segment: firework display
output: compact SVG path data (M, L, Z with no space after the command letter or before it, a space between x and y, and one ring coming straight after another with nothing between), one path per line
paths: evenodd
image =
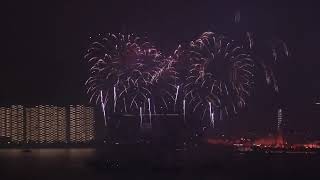
M252 88L253 78L254 61L249 52L236 42L227 38L228 37L211 32L205 32L197 39L191 43L183 53L187 53L184 58L185 64L189 64L189 71L185 74L185 78L183 88L185 93L184 98L188 107L192 107L189 112L196 113L199 108L202 120L207 115L213 123L215 114L222 113L228 115L230 110L237 114L237 108L241 108L245 106L247 97L250 96L250 89Z
M157 64L162 54L156 49L146 40L131 34L127 35L119 34L107 34L107 36L98 41L92 43L85 56L91 66L90 71L90 78L86 81L87 89L87 93L90 94L90 102L94 102L101 105L106 123L106 113L133 113L138 112L143 106L143 111L150 109L148 101L151 97L151 93L149 90L150 83L153 81L155 64Z
M211 32L205 32L187 45L179 46L171 56L165 56L151 43L145 38L141 38L132 34L109 34L92 43L85 56L90 66L89 72L90 76L86 82L87 92L90 96L90 101L100 105L107 125L107 114L125 114L139 117L141 124L145 118L151 121L154 116L163 115L178 115L183 118L184 122L191 116L200 121L206 119L214 128L216 120L222 120L232 114L236 114L246 106L254 88L255 75L259 73L264 75L267 84L271 84L277 93L279 90L273 69L281 57L289 55L288 49L285 43L280 40L272 42L270 48L265 48L268 55L260 56L253 38L253 33L245 32L245 41L235 40L219 33ZM241 19L239 13L236 18L237 24Z

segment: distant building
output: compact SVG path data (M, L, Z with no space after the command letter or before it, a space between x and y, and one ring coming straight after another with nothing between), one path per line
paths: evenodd
M39 115L39 106L35 106L37 107L27 108L25 109L26 115L26 139L27 143L39 143L40 141L40 132Z
M58 133L57 140L59 142L67 142L67 115L66 108L64 107L58 107L57 110L57 135Z
M41 105L31 108L26 108L26 139L28 143L63 143L67 142L67 126L66 107L60 107L49 105Z
M11 115L10 119L11 123L11 131L10 133L11 141L15 143L20 143L24 141L24 111L23 106L19 105L12 105L10 111L11 109Z
M0 107L0 137L6 137L6 130L7 132L6 125L6 109L8 108L4 107Z
M42 144L63 143L71 142L72 143L87 143L93 141L95 137L94 111L93 107L88 107L83 105L69 106L70 110L66 107L61 107L50 105L40 105L32 107L24 107L20 105L13 105L10 107L0 107L0 143L5 141L15 143L15 144L25 142L31 144L38 143Z
M95 136L94 125L94 109L91 107L89 107L81 105L70 105L70 142L73 143L87 143L93 141Z
M23 110L23 106L19 105L13 105L10 107L0 107L0 137L4 137L15 143L19 143L23 142L24 138L24 123Z
M6 108L5 111L5 130L4 128L5 132L5 137L11 138L11 110L10 108Z

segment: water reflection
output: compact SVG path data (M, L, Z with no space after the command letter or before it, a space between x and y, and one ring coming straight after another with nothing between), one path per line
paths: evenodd
M74 149L63 149L50 148L46 149L29 149L28 148L29 152L26 151L21 149L0 149L0 157L25 157L44 158L63 158L67 157L82 158L89 158L94 156L96 152L96 150L92 148Z
M118 149L108 152L89 148L65 149L30 149L30 152L24 152L20 149L0 149L0 168L1 180L12 179L56 179L75 179L79 180L86 179L115 179L115 177L126 178L138 177L135 179L146 179L147 176L150 179L166 179L169 177L174 177L174 179L196 179L201 176L213 179L251 179L249 174L255 177L265 176L270 174L270 179L276 179L272 176L279 174L285 177L290 177L291 173L294 169L305 169L297 172L304 177L309 174L314 176L317 171L320 160L318 156L293 155L283 154L279 155L257 154L232 154L222 151L224 153L218 153L218 151L212 151L216 156L210 158L202 155L209 153L188 154L182 157L188 157L188 161L180 161L185 163L180 165L179 157L172 157L177 155L172 154L168 157L172 161L160 160L167 156L154 156L148 155L146 151L135 150L135 153L131 152L133 147L129 148L124 153ZM140 160L138 154L142 154L148 158ZM150 165L155 165L149 168L145 168ZM181 168L175 168L176 166ZM265 173L267 169L268 173Z
M97 150L88 148L89 149L79 149L30 149L31 151L27 152L20 149L0 149L0 167L2 174L10 179L24 179L24 176L28 174L28 179L30 174L33 179L48 179L48 175L54 179L53 177L57 177L81 176L87 174L93 174L92 169L87 168L87 162L93 160Z

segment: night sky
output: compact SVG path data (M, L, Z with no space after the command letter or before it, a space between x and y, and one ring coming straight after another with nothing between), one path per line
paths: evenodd
M320 102L320 72L319 45L320 41L318 7L313 3L308 4L303 1L299 3L285 2L251 4L208 0L188 2L176 1L128 1L86 1L70 0L46 2L42 1L1 2L4 9L1 13L4 18L1 23L2 39L1 37L2 49L0 67L1 86L0 91L0 104L22 104L26 105L41 104L53 104L62 105L69 104L88 104L88 98L85 93L84 84L88 76L87 69L83 56L90 42L89 37L108 32L132 32L141 36L146 35L162 50L166 53L170 54L179 43L185 43L193 39L203 32L209 30L223 32L234 30L234 13L239 9L241 13L240 29L248 29L260 37L275 37L283 40L287 43L291 55L289 59L279 65L279 84L281 93L277 95L266 91L266 88L257 88L249 108L232 123L235 129L254 130L254 129L267 130L275 123L276 108L283 107L289 129L309 131L316 134L320 127L319 115L320 107L313 105L318 98Z

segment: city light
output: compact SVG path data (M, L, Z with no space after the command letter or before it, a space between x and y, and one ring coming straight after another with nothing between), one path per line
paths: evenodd
M40 105L32 107L24 107L21 105L13 105L10 107L0 107L0 137L7 138L10 143L16 144L18 143L39 144L59 144L68 142L75 143L87 143L92 141L95 139L94 108L81 105L70 105L70 110L66 107L61 107L50 105ZM68 116L68 110L70 113ZM68 139L68 133L70 134Z
M23 106L19 105L13 105L10 107L0 107L0 136L3 137L10 137L12 142L17 143L21 143L23 140Z
M79 143L90 142L93 138L94 140L94 111L92 107L86 107L82 105L78 105L74 106L75 105L70 105L70 142L75 143Z

